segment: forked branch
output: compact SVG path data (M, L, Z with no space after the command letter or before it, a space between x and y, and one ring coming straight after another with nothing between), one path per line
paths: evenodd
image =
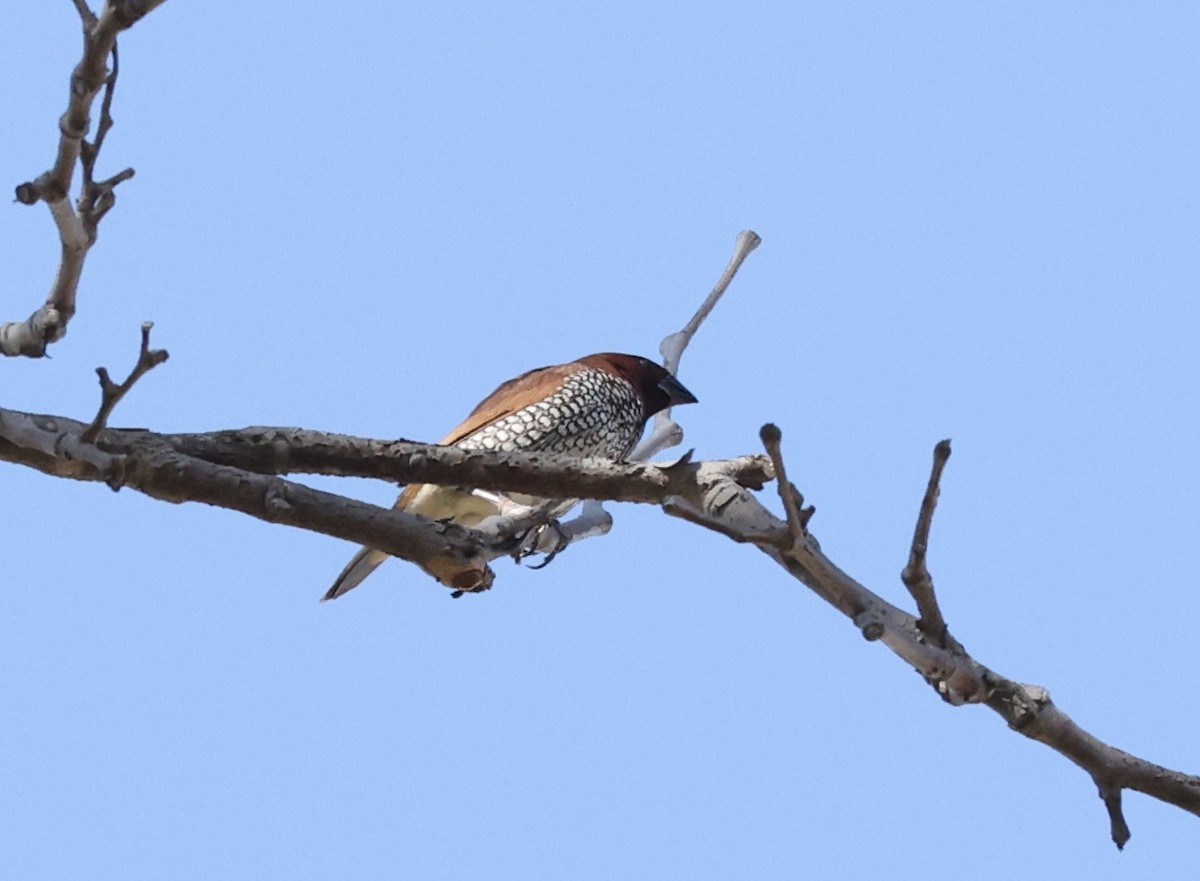
M86 256L96 237L98 224L115 203L115 187L135 174L129 168L97 183L92 176L103 140L112 124L111 106L117 71L116 37L166 0L108 0L98 17L83 0L73 0L83 27L83 56L71 74L68 107L59 120L59 142L53 165L39 176L16 187L16 200L27 205L47 203L61 242L60 262L46 301L25 320L0 323L0 354L9 356L44 357L48 346L62 338L76 310L77 293ZM105 94L95 140L87 142L92 104L103 87ZM70 195L76 163L81 165L83 182L77 204L72 206ZM114 63L110 72L105 63L111 55Z
M88 427L82 432L82 440L86 443L93 443L107 424L107 420L114 408L141 377L160 364L165 362L170 355L165 349L150 349L150 332L153 327L153 322L144 322L141 327L141 343L138 360L127 378L119 385L112 381L106 368L100 367L96 369L102 391L102 400L96 416Z
M926 562L930 526L944 466L951 450L946 440L935 446L933 471L922 503L904 580L918 605L919 618L894 606L853 579L823 555L805 520L801 540L796 540L796 513L799 494L783 485L786 481L777 427L765 426L761 435L781 480L780 491L788 521L775 518L746 493L733 504L726 502L719 512L692 503L687 510L674 503L665 509L741 542L755 544L820 596L852 620L868 640L879 640L923 676L944 700L954 705L982 703L998 713L1013 730L1049 746L1086 771L1095 783L1109 818L1111 839L1122 849L1131 834L1122 811L1121 790L1134 789L1200 816L1200 777L1168 769L1110 746L1081 728L1054 704L1045 688L1009 680L975 660L949 632L936 600ZM781 532L790 538L785 547L780 543ZM695 507L703 509L703 516L696 516Z

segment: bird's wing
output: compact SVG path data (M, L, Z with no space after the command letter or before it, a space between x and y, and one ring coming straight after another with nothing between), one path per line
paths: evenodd
M531 370L503 383L475 407L468 417L441 440L440 444L455 444L477 431L498 420L554 393L570 375L578 371L581 367L577 362Z
M456 444L477 431L498 420L554 393L570 375L578 371L581 366L576 362L565 364L533 369L503 383L477 405L465 420L438 442L446 446ZM400 509L407 509L412 503L423 484L410 484L401 493L394 506Z

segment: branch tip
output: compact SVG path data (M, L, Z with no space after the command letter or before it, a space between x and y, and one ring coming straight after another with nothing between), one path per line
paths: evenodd
M770 447L772 444L777 446L781 443L782 437L781 430L774 423L767 423L762 426L759 433L761 440L765 447Z
M807 507L805 507L800 510L800 517L801 525L806 528L811 519L815 515L816 509L812 504ZM797 491L797 495L799 498L802 505L803 502L803 498ZM795 488L793 484L793 489L795 492Z
M36 204L40 200L39 190L37 186L33 181L24 182L16 186L14 201L28 206Z
M1112 785L1100 785L1099 794L1104 803L1110 819L1110 827L1111 837L1118 850L1122 850L1133 835L1123 815L1121 787Z
M96 24L98 19L85 0L72 0L81 21L85 33L89 32Z

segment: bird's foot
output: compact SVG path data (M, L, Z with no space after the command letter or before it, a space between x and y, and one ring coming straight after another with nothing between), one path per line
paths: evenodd
M529 565L529 569L541 569L548 565L571 542L556 520L552 520L533 527L522 536L516 548L512 553L514 560L519 563L535 555L544 554L544 559L537 563Z

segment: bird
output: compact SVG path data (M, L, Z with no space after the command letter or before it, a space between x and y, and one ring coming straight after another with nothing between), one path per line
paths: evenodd
M698 401L664 366L640 356L607 352L589 355L567 363L530 370L503 383L477 405L467 418L439 442L466 450L548 452L623 460L633 449L651 416L674 406ZM470 528L499 511L495 496L474 493L470 488L413 483L403 489L393 508ZM333 600L357 586L389 557L387 553L365 545L355 554L322 598ZM479 589L485 584L486 564L466 564L448 559L431 561L424 569L442 583L459 591Z

